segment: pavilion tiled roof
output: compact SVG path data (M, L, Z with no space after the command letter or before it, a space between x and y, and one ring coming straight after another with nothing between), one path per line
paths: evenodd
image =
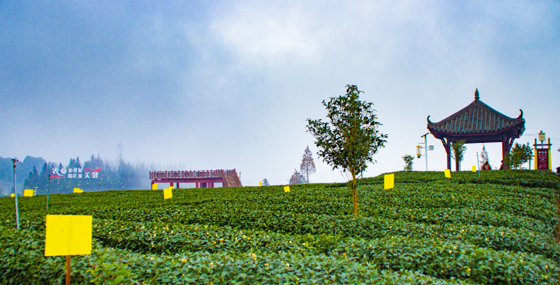
M428 124L428 128L432 133L436 132L441 134L456 135L494 134L509 130L513 130L520 136L524 131L525 120L522 117L524 113L520 109L520 115L516 118L511 118L495 110L484 103L479 98L478 88L475 92L475 100L469 105L439 122L433 123L427 118Z

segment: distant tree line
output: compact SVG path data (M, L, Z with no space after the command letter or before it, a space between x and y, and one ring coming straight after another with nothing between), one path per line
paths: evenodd
M16 163L16 189L18 189L18 193L22 193L22 188L24 181L28 176L30 172L32 172L33 168L40 169L45 162L44 158L28 156L23 159L20 158L20 161ZM0 157L0 186L2 193L0 194L6 195L14 192L13 187L13 176L14 172L13 165L11 158L6 158Z
M26 157L23 163L18 163L16 168L19 182L16 188L20 194L23 189L36 189L38 195L49 193L72 193L74 188L79 188L85 191L117 190L132 189L144 189L149 183L148 168L143 164L134 166L126 162L121 158L118 162L116 167L109 163L104 161L98 156L96 157L92 155L90 159L82 164L79 158L71 159L66 167L61 163L57 164L48 162L41 158ZM0 158L0 187L2 187L5 195L9 193L13 193L13 166L7 164L7 159ZM59 177L49 178L53 174ZM68 175L75 172L75 176ZM21 173L24 171L28 173Z

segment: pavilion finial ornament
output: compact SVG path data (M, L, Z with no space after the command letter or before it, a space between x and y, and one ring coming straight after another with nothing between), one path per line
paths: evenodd
M476 89L475 94L474 98L475 96L475 100L479 100L479 92L477 87Z

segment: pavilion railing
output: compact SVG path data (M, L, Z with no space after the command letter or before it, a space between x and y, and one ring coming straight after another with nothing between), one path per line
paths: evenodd
M235 172L235 169L231 170L225 170L221 169L219 170L192 171L149 171L150 179L166 179L197 178L213 178L224 177L231 173Z

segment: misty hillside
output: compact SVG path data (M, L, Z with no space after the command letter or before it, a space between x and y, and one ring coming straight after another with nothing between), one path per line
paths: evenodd
M16 162L16 181L18 189L22 187L25 179L28 177L30 172L32 172L34 167L39 171L46 162L43 158L37 157L28 156L22 161ZM11 158L6 158L0 157L0 194L12 193L13 185L13 166Z

